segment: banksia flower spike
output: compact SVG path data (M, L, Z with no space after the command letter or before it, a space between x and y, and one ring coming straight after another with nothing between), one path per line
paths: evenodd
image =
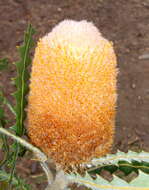
M115 116L115 107L117 95L116 92L116 78L117 74L115 54L111 43L103 37L98 30L92 23L85 21L79 21L65 20L59 24L48 34L39 40L35 53L32 69L29 99L28 114L28 133L32 143L37 146L58 164L65 168L90 161L94 157L99 157L109 152L113 139Z

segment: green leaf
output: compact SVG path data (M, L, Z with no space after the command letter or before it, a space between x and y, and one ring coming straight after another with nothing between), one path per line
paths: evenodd
M14 108L11 104L7 99L8 98L4 98L4 104L7 105L7 106L12 113L16 116L16 114Z
M0 119L1 121L4 117L4 111L0 106Z
M8 128L13 131L14 133L17 129L16 125L14 125Z
M136 168L137 168L144 172L149 174L149 163L147 162L141 161L143 162L133 161L132 160L132 165Z
M106 180L99 176L94 180L88 173L83 177L78 174L77 175L73 174L67 174L67 178L73 183L77 183L80 185L84 185L87 187L92 189L93 190L128 190L148 190L149 188L149 176L146 174L140 171L138 177L134 180L129 183L128 183L125 181L116 176L114 176L113 180L110 182Z
M4 158L1 162L0 160L0 167L2 167L6 162L9 156L9 146L7 141L7 137L5 135L1 134L0 133L0 138L2 142L1 145L3 146L1 147L3 152L4 152ZM4 128L6 123L8 122L5 120L5 116L3 107L4 101L4 97L2 92L0 89L0 104L1 102L0 107L0 127L3 127Z
M133 167L133 164L129 163L130 162L120 160L118 163L119 167L119 170L123 171L125 175L128 175L133 171L137 173L138 169L137 167Z
M16 133L18 136L22 136L24 133L24 127L23 123L26 116L24 109L27 103L25 97L28 91L28 85L27 83L29 78L29 74L27 69L29 64L31 63L31 60L29 56L30 49L33 47L33 43L32 36L35 32L31 25L29 24L26 32L24 38L24 42L22 46L18 48L20 55L20 61L19 61L15 63L17 70L17 76L15 79L15 84L17 88L17 90L14 94L14 95L16 99L16 104L15 108L16 116Z
M20 54L20 59L19 61L15 63L17 70L17 77L14 79L17 90L14 94L16 101L16 105L14 110L15 112L16 120L15 127L13 127L13 129L15 132L17 136L23 136L25 132L24 124L23 123L25 119L26 115L25 110L26 103L27 105L26 95L28 91L28 78L29 80L28 66L31 62L31 60L29 56L30 52L30 50L33 46L33 41L32 37L35 31L34 30L31 25L32 24L29 24L26 32L25 32L23 45L22 46L18 48L18 50ZM20 145L19 143L15 142L12 146L14 150L12 160L12 166L11 173L9 181L9 184L11 184L11 182L15 173L15 168L17 157L23 155L25 151L25 148Z
M104 157L98 158L96 158L91 161L91 164L96 165L94 166L101 164L118 164L118 163L120 160L130 162L134 160L137 161L144 161L149 162L149 153L147 152L143 152L143 151L139 153L131 151L130 151L127 153L121 152L119 151L115 154L109 154Z
M88 172L92 172L96 170L100 169L100 170L104 168L112 173L116 171L116 168L109 168L106 166L115 166L122 171L127 175L131 173L132 171L137 172L138 172L139 169L147 173L149 173L149 153L147 152L143 152L143 151L139 153L130 151L127 153L121 152L119 151L115 154L110 154L104 157L98 158L93 159L91 162L90 169L89 167Z
M102 166L103 170L107 170L108 171L112 174L118 169L118 167L114 165L107 165L109 166L104 166L103 167Z
M15 111L13 107L7 99L6 96L5 98L2 92L3 91L0 91L0 102L1 104L5 104L14 115L16 115ZM1 119L1 114L0 117Z
M17 176L16 176L12 178L12 184L14 188L15 186L15 190L21 190L19 189L24 190L31 190L30 186L25 183L24 180L23 180ZM0 182L5 182L5 186L9 187L8 186L8 182L10 177L10 174L8 174L5 172L0 170Z
M2 149L3 145L2 135L0 133L0 149Z
M2 105L6 105L14 115L16 115L15 111L13 107L7 99L8 98L4 97L4 95L1 89L0 92L0 107L2 107ZM1 119L1 115L0 113L0 117Z
M2 122L3 119L4 121L4 108L3 110L4 97L2 91L0 89L0 121ZM2 125L3 124L1 124L1 125Z
M0 163L0 167L1 167L6 163L8 159L10 154L9 151L9 146L7 141L7 137L4 135L0 134L0 138L2 139L3 144L2 148L5 154L4 153L4 158Z
M14 145L15 145L15 150L12 157L12 166L9 180L9 185L13 184L12 183L12 180L14 176L15 172L16 161L19 153L19 143L16 141Z
M17 90L14 94L14 95L16 99L16 106L14 107L10 104L8 100L4 97L1 91L0 92L0 103L7 105L7 106L12 112L15 116L16 118L16 122L13 128L12 128L16 135L20 137L24 135L25 129L23 123L26 116L25 109L25 107L27 103L26 96L28 92L28 80L29 78L28 67L31 62L30 55L29 57L30 51L31 47L32 49L33 43L32 36L35 32L31 25L29 24L26 32L24 36L24 41L22 46L18 48L18 50L20 54L20 59L19 61L15 63L17 71L17 75L14 81ZM15 187L15 190L26 189L28 188L21 187L20 189L21 180L16 178L15 171L16 161L18 157L23 155L25 151L25 148L15 141L9 148L7 143L7 139L5 135L1 135L3 142L3 149L6 154L5 159L0 163L0 167L5 164L6 164L7 168L11 167L11 169L10 174L3 175L3 180L5 176L6 178L7 176L7 181L9 184L9 188L11 188L14 184L14 179L17 179L17 183ZM0 124L4 129L5 121L3 107L4 106L0 106ZM0 69L4 69L8 62L6 59L4 59L0 61Z
M3 181L8 182L10 175L10 174L5 173L5 172L0 170L0 181ZM17 180L13 177L12 183L15 184L17 184Z
M0 71L8 68L8 59L6 58L2 59L0 59Z
M112 165L105 165L107 166L102 165L101 166L93 167L95 166L91 167L93 168L87 169L87 172L90 174L95 174L93 175L100 174L102 170L106 170L110 172L112 175L118 168L118 166Z

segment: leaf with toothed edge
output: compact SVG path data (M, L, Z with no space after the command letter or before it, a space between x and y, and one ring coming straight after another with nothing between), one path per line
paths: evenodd
M14 80L17 90L14 94L14 96L16 100L16 105L14 108L16 118L16 122L14 127L13 128L17 136L23 136L25 132L24 124L23 123L26 117L25 107L27 104L26 95L29 89L28 86L28 82L29 76L28 67L31 62L30 55L30 50L33 46L33 41L32 36L35 32L31 25L30 23L24 36L24 41L22 46L18 47L18 48L20 55L20 61L19 61L15 63L17 71L17 76ZM9 184L11 184L15 171L15 167L17 158L25 153L25 149L17 142L13 142L15 143L11 146L13 150L12 161L11 176L10 174Z
M108 170L111 173L115 172L118 169L122 171L127 175L133 171L137 173L138 173L138 170L140 170L146 173L149 173L149 153L147 152L143 152L143 151L139 153L131 151L130 151L127 153L121 152L119 151L115 154L108 154L107 156L98 158L94 158L91 162L88 168L88 172L91 173L96 173L94 172L100 173L102 169Z
M16 99L16 104L15 108L16 116L16 133L18 136L22 136L24 133L24 127L23 122L26 116L24 109L27 103L25 97L28 91L28 86L27 82L29 78L29 73L27 69L27 68L31 62L31 60L29 56L29 52L32 47L33 47L33 43L32 36L35 32L31 25L29 24L26 32L24 38L24 44L20 47L18 48L20 55L20 61L15 63L17 70L17 76L15 79L15 84L17 88L17 90L14 94L14 95Z
M143 152L143 151L139 153L131 151L128 151L128 153L120 152L122 151L117 151L117 153L115 154L109 154L104 157L98 158L93 159L91 162L91 164L95 165L95 166L99 164L110 164L108 163L116 164L119 162L117 161L123 160L128 161L128 162L133 160L138 161L142 161L149 162L149 153L147 152Z
M104 179L98 175L95 180L92 178L91 177L88 173L83 177L78 174L67 174L67 177L70 182L79 184L80 185L84 185L87 187L92 189L93 190L149 190L149 184L148 175L140 171L138 177L133 180L129 183L128 183L120 178L116 176L114 176L112 181L110 182Z

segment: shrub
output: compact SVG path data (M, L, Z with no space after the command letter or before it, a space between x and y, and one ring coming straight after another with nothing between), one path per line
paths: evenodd
M138 153L130 151L125 153L119 151L115 154L108 154L113 140L115 112L116 94L116 77L117 73L116 64L116 60L112 45L104 38L103 38L94 25L85 21L80 22L70 21L64 21L54 28L51 32L40 40L35 51L31 76L28 111L28 133L32 143L31 144L23 139L27 132L24 126L24 121L26 117L25 107L27 103L26 96L28 92L28 78L29 80L28 66L31 62L29 54L33 43L32 36L35 30L29 24L24 40L24 44L19 48L20 56L20 61L15 63L17 70L17 75L14 81L17 90L14 94L16 101L15 107L4 97L1 90L0 103L0 129L2 145L2 150L4 153L4 158L0 164L0 175L1 189L20 189L27 190L32 189L16 173L15 168L18 157L25 156L25 151L30 150L34 153L41 165L47 177L48 183L46 190L58 190L69 189L69 183L75 182L79 185L84 185L95 190L114 189L146 190L149 189L148 175L149 171L149 153L142 151ZM6 125L9 126L9 121L7 121L4 111L5 105L11 110L16 120L15 124L6 129ZM112 180L106 180L100 176L103 170L109 172L113 178ZM7 68L8 62L7 58L0 61L0 69L1 71ZM56 177L52 172L47 163L52 161L56 166ZM125 177L131 173L135 173L137 177L133 180L126 182ZM7 136L14 139L14 144L8 143ZM118 171L123 171L123 178L118 175Z

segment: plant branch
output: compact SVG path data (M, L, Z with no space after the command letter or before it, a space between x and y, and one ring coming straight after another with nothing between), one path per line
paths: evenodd
M8 131L8 130L5 129L0 127L0 133L1 133L10 137L14 140L16 141L25 147L33 152L36 156L38 161L40 162L41 166L43 169L47 177L48 181L48 185L50 185L53 181L53 175L48 166L46 162L48 159L46 155L36 147L29 143L23 139L17 136L16 136Z
M5 129L0 127L0 133L4 134L10 137L14 140L15 140L28 149L34 152L34 153L37 157L38 159L39 157L39 161L43 162L47 161L47 156L37 148L35 147L34 146L23 139L17 136L16 136L8 131L8 130Z

